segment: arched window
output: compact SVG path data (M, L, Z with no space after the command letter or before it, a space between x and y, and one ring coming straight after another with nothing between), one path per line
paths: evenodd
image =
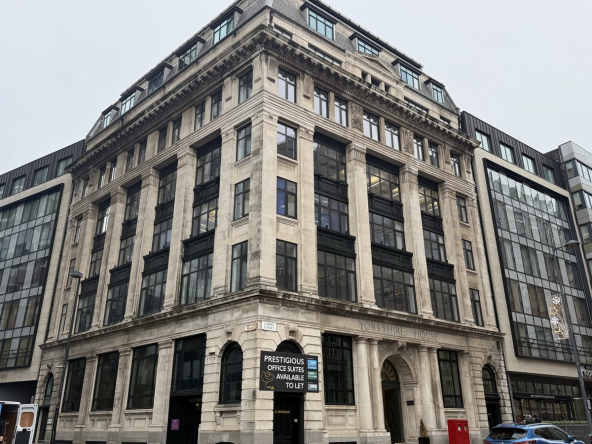
M399 381L398 375L396 371L396 370L391 362L387 360L385 360L381 370L381 378L382 382L392 382Z
M495 376L492 370L489 366L484 366L482 371L482 375L484 390L485 395L493 395L497 394L497 388Z
M47 380L44 395L43 405L46 406L50 405L52 396L54 380L53 374L50 374Z
M297 345L294 342L286 340L286 341L281 342L278 346L276 350L277 352L290 353L297 354L301 354L301 352Z
M226 349L222 358L220 392L219 402L222 404L237 403L241 403L242 376L243 354L240 346L238 343L234 343Z

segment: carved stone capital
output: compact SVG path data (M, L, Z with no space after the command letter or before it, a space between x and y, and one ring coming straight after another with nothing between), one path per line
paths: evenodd
M417 185L418 183L418 169L409 165L404 165L399 171L400 178L401 182L409 182L409 183Z
M158 186L159 177L159 173L157 169L151 168L151 169L142 175L142 188L145 188L151 186Z
M195 167L196 163L196 154L194 148L188 147L177 154L177 161L178 159L177 169L188 165L191 167Z
M366 158L365 160L366 152L366 147L352 141L347 147L348 161L358 161L366 164Z
M443 198L450 198L455 199L456 197L456 190L452 189L449 183L448 182L444 182L439 185L439 190Z
M118 188L111 192L111 205L119 203L125 203L127 198L127 194L126 190L122 187L118 187Z

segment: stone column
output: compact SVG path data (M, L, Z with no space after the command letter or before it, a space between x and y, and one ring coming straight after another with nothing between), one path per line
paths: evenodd
M123 404L125 403L129 378L130 358L133 349L128 348L119 350L119 355L117 376L114 397L111 423L109 427L109 433L119 431L123 423L122 418L122 412L127 406ZM117 439L111 440L109 441L117 441Z
M158 343L158 357L156 378L154 392L154 400L152 417L152 421L150 427L151 432L163 433L163 440L166 435L166 426L168 421L167 414L169 405L171 384L172 384L172 373L174 349L174 341L168 339ZM160 440L155 440L158 442L164 442Z
M474 320L471 308L464 252L457 207L456 194L451 188L449 184L445 182L439 185L439 190L443 221L443 226L445 237L446 254L448 262L454 265L457 282L456 286L459 314L459 320L465 323L474 324Z
M355 361L357 373L357 382L358 388L357 393L358 397L357 402L357 409L359 417L359 426L360 432L369 432L374 430L372 411L372 403L370 393L369 375L368 342L367 338L358 337L356 340L356 359Z
M254 117L252 123L251 156L250 197L249 232L249 260L247 268L247 287L266 288L272 290L277 289L276 285L275 258L276 230L277 157L277 118L263 112Z
M85 427L88 415L89 408L89 404L91 401L93 390L93 386L96 369L97 356L91 356L86 358L85 371L83 383L83 388L81 396L80 403L76 425L76 429Z
M375 339L370 339L369 342L370 353L371 371L370 375L372 388L372 402L374 422L374 428L376 432L385 432L385 424L381 375L381 370L378 347L378 341Z
M223 113L227 113L233 108L237 106L238 102L238 83L236 75L231 75L224 80L223 93Z
M438 426L441 429L446 428L447 424L444 409L442 391L439 367L437 355L437 348L433 347L429 347L429 354L432 377L432 388L435 402L434 406L436 414Z
M335 93L331 90L329 90L328 95L328 119L333 122L335 122Z
M420 414L422 415L419 419L423 419L426 429L431 430L437 429L432 389L432 378L428 353L428 349L424 346L418 346L419 370L419 386L421 405Z
M408 199L403 207L406 250L413 252L413 262L415 289L418 309L418 313L429 317L433 317L433 312L428 282L428 275L424 241L423 236L423 229L419 202L418 183L418 170L408 165L400 169L401 195L408 196Z
M126 303L125 320L128 321L134 316L139 298L142 277L141 274L144 266L143 261L143 256L147 255L151 248L153 232L153 225L155 217L155 209L158 197L159 172L151 168L148 172L142 175L142 184L137 222L135 242L130 273L130 278Z
M179 282L181 278L183 247L183 240L188 239L191 233L192 212L193 198L193 190L195 185L196 165L196 156L195 152L191 147L187 147L186 149L178 153L177 174L171 241L169 255L169 261L167 271L167 280L164 299L163 310L167 310L173 307L176 303L175 299Z
M366 181L366 148L356 143L350 143L347 148L347 166L349 209L349 222L350 234L356 237L355 247L356 255L357 301L367 305L376 305L374 293L372 264L371 239L369 223L368 195Z
M96 229L97 217L97 205L90 204L83 214L83 221L77 249L77 256L80 260L77 260L77 268L85 277L88 274L94 235Z
M475 404L475 398L472 381L471 373L470 352L466 351L458 352L459 358L459 369L463 402L469 424L469 429L476 430L478 425L475 414L476 407Z

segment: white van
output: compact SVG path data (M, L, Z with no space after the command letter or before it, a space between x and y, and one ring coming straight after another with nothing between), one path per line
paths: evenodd
M4 423L4 444L32 444L33 440L38 408L38 404L22 404L17 402L5 401L0 401L0 421Z

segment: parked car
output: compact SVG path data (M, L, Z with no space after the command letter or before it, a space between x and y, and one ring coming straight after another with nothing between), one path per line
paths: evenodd
M576 439L555 425L543 423L535 423L526 425L514 424L501 424L493 428L487 437L483 440L483 444L554 444L565 443L584 444L583 442Z

